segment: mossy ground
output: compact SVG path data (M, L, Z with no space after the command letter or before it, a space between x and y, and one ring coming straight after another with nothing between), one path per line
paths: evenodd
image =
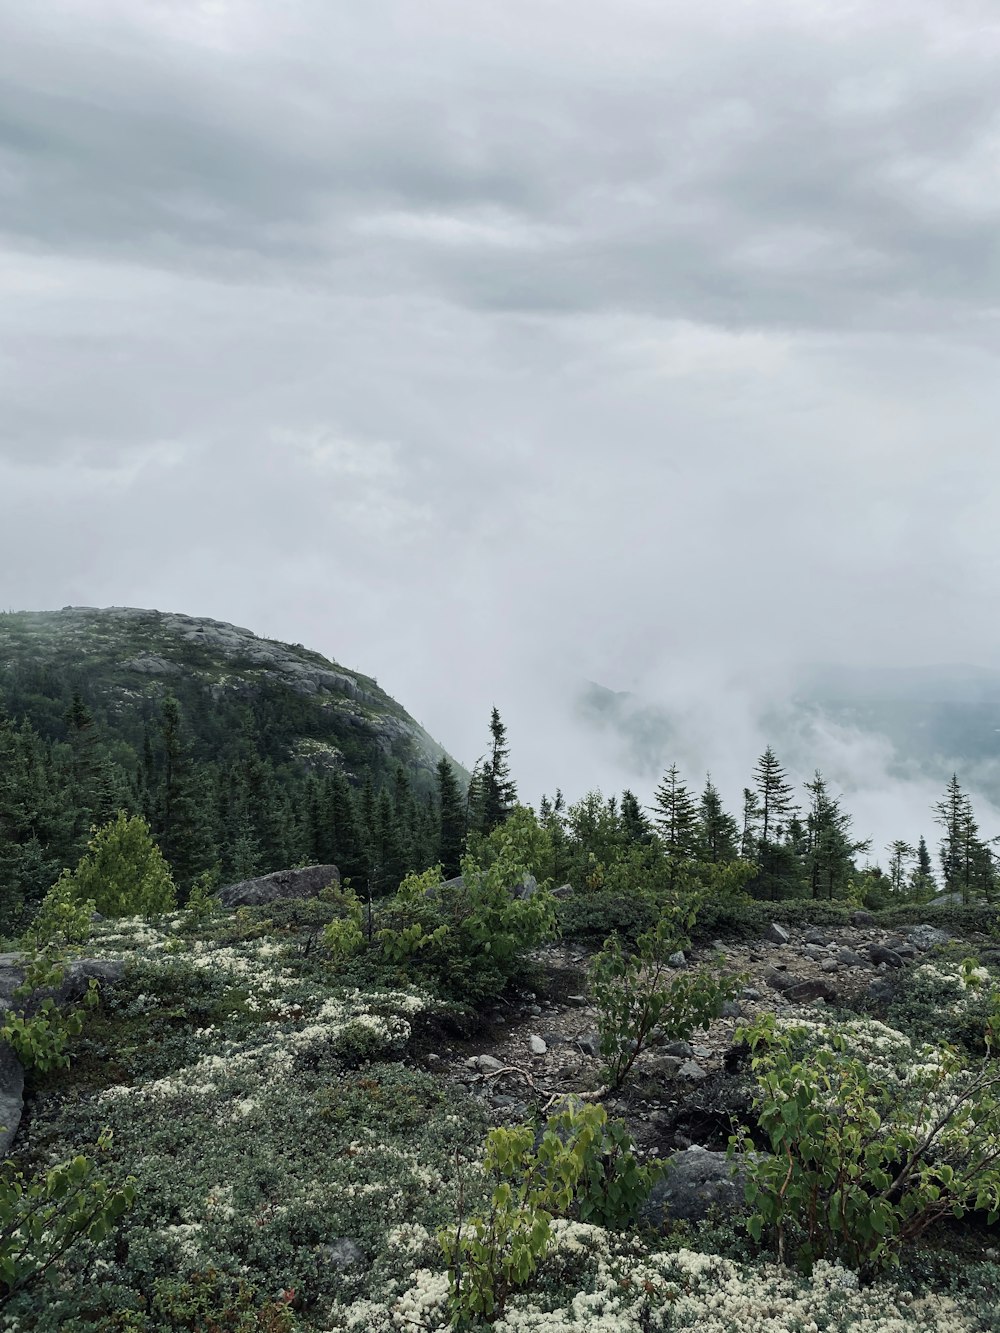
M139 1200L116 1234L96 1247L82 1241L69 1255L53 1280L7 1303L7 1326L31 1333L179 1330L292 1333L358 1329L368 1333L446 1325L446 1282L434 1233L456 1219L461 1192L467 1211L478 1207L485 1188L477 1167L490 1114L486 1106L423 1066L422 1054L470 1022L469 1015L390 976L337 971L316 943L315 904L188 921L183 913L158 923L105 923L87 947L88 954L129 959L126 976L91 1017L68 1073L32 1081L16 1161L32 1171L88 1147L106 1125L114 1131L112 1152L101 1168L113 1179L136 1176ZM698 1328L704 1333L904 1332L967 1333L1000 1327L995 1313L1000 1270L983 1258L984 1237L976 1227L941 1227L906 1257L900 1278L857 1292L848 1273L826 1265L809 1280L771 1265L731 1217L657 1236L637 1230L615 1235L566 1222L532 1286L512 1300L501 1326L508 1333ZM349 1236L364 1260L343 1268L329 1247Z

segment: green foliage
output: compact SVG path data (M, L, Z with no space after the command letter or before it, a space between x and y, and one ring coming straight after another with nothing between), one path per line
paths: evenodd
M348 886L332 886L322 892L321 897L341 914L326 924L323 930L323 942L334 961L342 961L355 955L363 949L365 941L362 929L363 907L354 890Z
M620 1088L654 1035L670 1040L688 1039L697 1028L707 1028L721 1013L724 1002L738 993L742 980L713 970L679 971L670 966L669 958L689 945L688 933L697 918L698 903L691 899L685 904L666 908L656 927L638 938L634 953L626 953L617 937L610 938L591 964L591 991L598 1015L597 1023L606 1078L612 1091Z
M28 1007L24 1003L6 1010L0 1030L0 1042L8 1042L25 1069L34 1069L43 1074L69 1066L68 1044L83 1031L84 1011L98 1004L97 982L92 980L84 996L82 1005L68 1010L59 1007L52 996L45 996ZM41 989L58 987L64 978L64 970L57 957L48 951L40 951L28 956L24 980L14 993L15 1000L26 1001Z
M84 1240L93 1245L101 1241L136 1199L133 1179L113 1188L97 1172L94 1162L86 1156L78 1155L51 1168L31 1182L8 1162L0 1166L0 1304L5 1302L18 1291L45 1275L77 1241ZM97 1151L104 1152L110 1147L111 1133L106 1130L97 1141Z
M438 1238L448 1267L453 1321L460 1329L478 1321L493 1321L503 1313L510 1292L529 1281L550 1247L553 1216L574 1217L602 1226L620 1226L632 1219L658 1178L659 1168L638 1166L623 1121L609 1123L604 1108L571 1099L561 1111L550 1117L540 1137L527 1125L493 1130L487 1137L483 1167L494 1186L484 1214L466 1218L460 1214L458 1225L441 1231Z
M189 891L185 905L185 911L188 925L193 926L202 925L210 919L220 906L216 893L221 875L217 866L203 872L195 878Z
M93 914L97 909L93 899L80 901L76 893L72 873L65 869L59 879L46 894L25 938L27 945L39 948L53 946L57 948L67 945L85 943L91 932Z
M807 1272L818 1258L838 1259L867 1274L898 1262L900 1245L919 1236L932 1222L947 1216L961 1217L970 1209L985 1210L993 1222L1000 1213L1000 1073L992 1061L967 1071L950 1047L941 1047L916 1077L901 1084L875 1076L865 1061L850 1054L844 1037L834 1031L829 1048L808 1046L806 1029L778 1030L771 1016L736 1033L753 1049L752 1067L759 1085L754 1107L772 1155L748 1156L747 1201L755 1211L747 1224L756 1240L771 1231L783 1262L790 1234L796 1238L799 1262ZM746 1152L752 1145L745 1129L731 1138L730 1153ZM993 1021L989 1039L992 1046L998 1024Z
M449 884L441 882L439 868L406 878L382 914L386 923L375 936L383 957L394 965L412 965L451 994L475 1001L500 992L522 969L527 952L552 936L555 929L555 903L545 884L532 893L519 896L515 890L526 882L537 846L538 824L531 812L516 811L484 840L480 857L468 855L462 859L462 878Z
M130 816L120 810L116 818L96 831L88 844L87 851L67 880L78 902L92 901L105 917L152 916L171 910L175 904L175 893L169 867L151 837L148 822L141 816Z

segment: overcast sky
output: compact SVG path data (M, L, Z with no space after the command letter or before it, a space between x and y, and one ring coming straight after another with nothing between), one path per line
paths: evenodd
M483 749L490 704L500 705L526 792L621 785L629 764L568 722L575 683L584 678L685 708L699 728L691 763L753 765L760 698L779 697L796 661L998 663L1000 419L1000 12L992 0L139 0L37 0L0 9L0 602L13 609L125 603L211 616L312 647L375 676L467 765Z

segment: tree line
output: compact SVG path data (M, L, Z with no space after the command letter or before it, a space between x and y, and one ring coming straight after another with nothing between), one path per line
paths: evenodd
M66 868L79 860L92 830L124 812L143 815L169 866L182 898L206 869L227 883L295 865L333 862L360 892L378 896L393 891L407 874L440 865L445 879L458 875L462 854L510 817L518 802L505 725L493 707L487 749L467 783L444 757L429 787L402 760L369 751L355 767L310 768L289 751L290 720L272 699L228 715L225 742L213 731L214 757L204 738L202 709L171 694L144 705L141 729L95 713L79 692L50 683L44 706L31 718L0 711L0 930L11 933ZM738 815L728 812L710 776L697 794L672 764L647 809L629 789L611 798L594 791L569 805L561 793L541 799L538 811L540 873L579 888L600 885L628 892L629 876L651 877L668 888L708 868L741 867L748 893L767 902L796 898L853 899L877 906L889 901L926 901L940 889L968 900L994 897L999 875L994 841L981 837L970 799L954 776L932 813L941 831L937 874L924 837L914 846L897 839L886 848L886 868L872 862L870 841L855 836L851 817L819 771L798 796L770 746L758 761Z

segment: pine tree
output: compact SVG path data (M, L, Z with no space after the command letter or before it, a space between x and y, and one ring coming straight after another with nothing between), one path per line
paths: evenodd
M805 784L811 800L805 827L804 865L805 875L811 897L832 899L847 896L855 871L854 855L869 850L870 842L853 841L851 835L852 817L841 809L838 799L832 796L821 773L817 770L811 783Z
M708 775L700 800L697 815L697 842L699 859L715 864L726 864L738 858L739 826L734 818L724 810L720 794Z
M772 749L769 745L758 762L755 774L756 800L760 830L756 842L756 862L759 872L754 884L755 892L769 901L800 893L801 862L794 850L783 837L787 832L787 822L797 810L792 801L793 790Z
M973 814L971 802L959 783L954 773L942 799L933 807L936 821L943 829L940 854L945 892L961 892L963 904L970 902L973 888L992 889L992 858L987 847L979 839L979 830Z
M491 743L490 755L482 769L482 811L479 831L487 835L507 819L516 805L517 797L516 785L510 774L509 757L506 729L500 717L498 709L493 706L490 723Z
M888 876L891 893L896 897L902 898L907 893L911 880L908 876L908 868L915 855L915 849L904 840L897 839L887 845L886 849L889 855L888 870Z
M760 842L762 846L779 840L782 829L781 821L792 813L795 808L792 800L793 790L772 749L769 745L758 761L755 777L757 800L760 818Z
M672 764L654 794L654 819L661 842L668 856L676 862L688 860L694 856L697 844L698 830L695 804L690 792L681 778L677 765Z
M929 901L937 891L937 886L933 871L932 861L924 836L920 835L916 850L916 863L911 875L910 886L911 896L918 902Z
M453 878L460 873L460 864L465 842L465 814L463 798L452 766L446 757L442 756L437 765L439 832L437 855L445 879Z
M633 844L645 846L651 844L653 837L652 827L635 794L626 788L621 794L620 811L622 828L627 841Z

